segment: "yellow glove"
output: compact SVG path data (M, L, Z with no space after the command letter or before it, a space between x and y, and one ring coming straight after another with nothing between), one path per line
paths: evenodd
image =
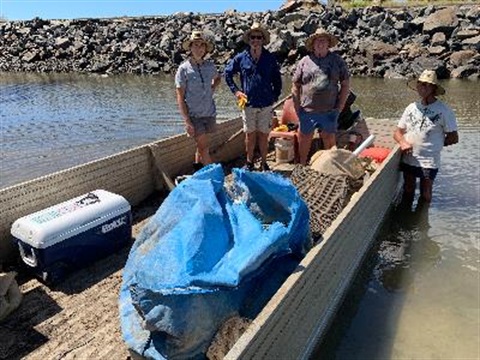
M279 126L275 128L274 127L274 131L279 132L288 132L289 130L287 125L281 125Z
M238 108L241 110L243 110L245 107L248 101L247 97L246 96L242 96L238 99L237 104Z

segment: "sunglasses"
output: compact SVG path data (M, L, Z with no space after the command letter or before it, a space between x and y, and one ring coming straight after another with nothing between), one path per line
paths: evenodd
M255 39L259 40L263 40L263 36L259 35L251 35L250 38L251 40L255 40Z

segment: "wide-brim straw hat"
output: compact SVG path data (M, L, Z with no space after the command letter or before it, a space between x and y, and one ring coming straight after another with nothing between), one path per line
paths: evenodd
M407 86L413 90L417 90L417 83L420 82L432 84L436 86L435 96L445 94L445 90L440 84L439 86L437 75L435 71L433 70L424 70L418 79L414 79L410 80L407 82Z
M214 44L200 31L193 31L190 36L190 38L183 42L182 46L184 50L188 51L189 49L190 51L191 44L195 41L201 41L205 43L206 47L206 52L208 53L212 52L214 48Z
M264 39L263 44L266 45L270 42L270 33L258 23L254 23L249 30L245 31L245 32L243 36L243 41L248 44L251 40L249 38L252 32L258 32L262 33Z
M316 38L324 37L329 40L329 47L333 47L337 45L339 41L338 40L335 36L327 32L326 30L322 28L318 28L313 34L308 37L305 44L306 48L309 52L313 52L313 44Z

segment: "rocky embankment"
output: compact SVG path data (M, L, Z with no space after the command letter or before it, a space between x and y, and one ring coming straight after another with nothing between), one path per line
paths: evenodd
M306 52L304 42L321 25L340 39L340 43L335 50L344 56L352 73L356 75L382 77L406 77L418 74L425 68L435 69L440 78L465 78L478 79L480 75L480 5L469 5L442 7L432 6L417 8L390 8L374 7L346 10L339 7L327 8L321 5L306 7L293 2L279 10L262 13L243 13L231 11L220 14L179 13L169 16L130 18L58 20L45 20L37 18L27 21L0 22L0 71L55 72L124 73L151 74L164 72L171 74L186 56L180 45L193 29L202 29L211 34L216 46L212 57L221 69L234 54L243 48L242 34L255 21L262 22L271 32L273 38L267 48L275 54L285 73L291 72L295 64Z

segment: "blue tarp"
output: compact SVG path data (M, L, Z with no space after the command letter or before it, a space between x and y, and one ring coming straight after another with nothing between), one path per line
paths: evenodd
M226 319L234 315L253 317L257 314L303 256L310 245L308 231L309 217L307 207L289 181L276 174L257 173L233 169L233 182L226 182L221 165L209 165L178 185L170 194L140 233L130 252L123 274L123 282L120 295L120 313L123 336L129 348L144 357L158 359L202 358L217 330Z

